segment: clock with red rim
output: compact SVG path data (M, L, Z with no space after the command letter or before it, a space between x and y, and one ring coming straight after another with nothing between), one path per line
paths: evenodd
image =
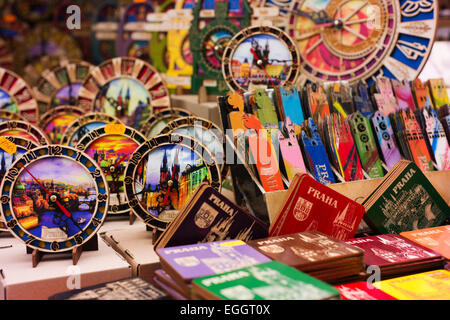
M228 85L231 89L236 91L245 92L255 87L260 88L265 88L283 85L288 86L294 85L298 77L300 69L300 62L299 53L296 45L290 37L280 29L269 26L254 26L243 29L228 42L223 54L222 63L222 71L225 79Z
M81 87L79 92L77 105L86 110L103 112L120 119L123 123L137 129L155 112L163 108L171 107L169 92L165 83L161 76L153 66L146 62L136 58L125 57L123 58L115 58L108 60L93 68Z
M303 84L308 80L317 82L338 81L348 81L354 84L360 80L366 80L369 84L378 76L383 76L400 80L412 80L420 73L429 55L434 41L438 16L438 2L433 0L297 0L292 8L290 19L289 34L298 44L301 58L301 75L299 83Z

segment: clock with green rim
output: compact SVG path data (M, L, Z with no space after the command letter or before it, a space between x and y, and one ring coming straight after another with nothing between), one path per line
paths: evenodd
M28 247L45 252L61 252L70 250L83 244L95 235L104 221L108 208L108 192L106 179L99 166L85 154L72 148L58 145L50 145L35 148L25 153L14 163L10 167L6 173L1 188L1 201L0 210L7 227L11 233L25 243Z
M378 75L400 80L412 80L418 76L428 57L434 41L438 16L438 0L297 0L291 11L289 34L298 43L301 59L301 74L299 83L303 84L308 80L321 82L334 81L347 81L354 83L364 79L370 84Z
M189 33L189 39L192 55L193 53L193 71L191 85L191 91L196 94L201 86L205 87L208 94L225 94L228 89L223 77L221 67L221 62L224 50L229 40L242 28L249 26L251 10L246 0L240 1L214 1L214 12L211 18L207 19L201 17L203 11L203 5L208 1L198 1L193 11L194 16Z

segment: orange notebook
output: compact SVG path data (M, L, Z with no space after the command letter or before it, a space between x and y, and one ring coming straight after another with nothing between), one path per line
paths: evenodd
M400 235L406 238L430 249L442 255L445 259L450 260L450 225L443 226L436 227L404 232L400 233Z

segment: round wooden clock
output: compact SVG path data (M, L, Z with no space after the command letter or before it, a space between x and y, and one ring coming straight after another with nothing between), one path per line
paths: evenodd
M41 118L39 126L47 136L52 143L57 144L59 143L65 131L70 124L80 118L84 113L82 109L74 106L66 105L61 105L46 112Z
M141 132L148 138L154 137L160 133L166 126L169 122L175 119L183 117L187 117L192 115L192 113L184 109L178 108L167 108L160 111L149 118L147 120L141 128Z
M0 122L0 136L5 136L22 137L31 140L40 145L45 145L50 144L50 141L44 132L38 127L28 122L19 120L9 120L11 121Z
M123 58L115 58L104 62L98 66L92 69L79 91L77 105L85 110L94 111L100 111L119 118L122 122L137 129L156 111L171 106L168 89L160 74L156 70L153 66L142 60L135 58L125 57Z
M110 205L109 214L124 214L129 212L130 208L129 204L126 200L124 190L124 174L125 168L133 152L146 140L144 136L132 128L124 126L123 124L108 124L90 131L83 137L82 137L75 148L84 152L92 158L101 168L105 174L108 184L110 196L109 205Z
M207 182L212 186L219 190L221 186L221 180L219 168L213 157L205 147L197 141L187 136L172 134L168 135L159 135L147 141L134 152L125 171L125 190L128 201L134 213L149 226L163 231L202 182Z
M243 29L232 38L228 43L224 51L222 61L222 71L226 82L231 89L237 91L244 92L248 91L250 87L273 87L279 85L284 85L289 86L294 85L298 77L300 69L300 58L297 47L291 38L284 32L280 29L269 26L254 26Z
M297 41L301 58L301 74L299 83L303 84L308 80L321 82L345 80L354 83L360 80L365 80L370 83L378 76L384 76L401 80L411 80L417 77L426 62L434 40L438 15L437 0L329 0L297 0L292 9L291 15L290 36Z
M108 208L108 192L106 178L99 166L90 158L83 153L67 146L51 145L32 149L26 153L7 170L1 188L1 204L0 209L4 220L10 232L25 243L28 247L46 252L61 252L69 250L81 245L94 236L104 221Z
M0 181L2 181L7 171L11 165L25 153L29 150L38 147L38 144L30 140L19 137L12 137L1 137L0 140L5 139L9 140L14 145L13 149L10 149L11 146L5 147L0 147ZM8 230L5 224L0 215L0 231L6 231Z
M90 131L96 129L105 125L109 123L120 123L120 120L118 118L102 113L96 112L92 112L80 117L70 124L65 131L61 139L61 144L70 146L75 147L80 139Z
M38 104L34 97L34 93L25 81L21 77L7 69L0 68L0 109L5 109L17 113L28 121L35 123L38 121Z
M55 67L44 71L38 79L34 88L35 97L38 102L40 114L44 114L51 108L61 105L75 105L78 97L79 89L93 67L90 63L84 61L74 62L70 62L64 61Z

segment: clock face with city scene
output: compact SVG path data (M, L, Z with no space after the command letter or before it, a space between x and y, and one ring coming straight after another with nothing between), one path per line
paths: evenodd
M147 120L141 128L141 132L148 138L154 137L160 133L166 126L169 122L178 118L183 117L187 117L193 115L188 110L179 108L167 108L160 111L149 118Z
M39 146L35 142L23 138L15 137L4 137L16 145L16 152L11 153L4 149L0 147L0 181L2 181L7 171L11 165L25 153L30 150ZM1 219L0 215L0 231L7 231L7 227Z
M79 92L77 105L87 110L102 112L118 118L125 124L139 130L144 123L153 113L165 108L171 107L168 89L161 76L154 67L142 60L135 58L125 57L127 58L116 58L108 60L96 67L92 69Z
M65 131L70 124L75 121L84 114L83 110L77 107L67 105L63 105L55 108L45 113L42 117L39 125L52 143L57 144L60 142Z
M28 139L40 145L50 144L50 141L44 132L40 128L25 121L17 120L9 120L11 121L0 122L0 136L7 136L20 137Z
M125 189L127 198L134 213L149 226L163 231L173 219L201 183L205 182L219 190L221 186L221 180L219 168L212 154L198 141L188 136L176 134L160 135L148 140L135 151L126 169L125 176Z
M123 126L123 132L108 132L108 124L96 129L89 131L85 136L81 138L76 147L78 150L82 150L98 164L104 172L108 185L110 197L109 202L109 210L108 214L124 214L129 212L130 208L125 196L124 185L124 173L131 156L136 149L146 140L144 136L132 128Z
M284 32L280 29L266 26L255 26L244 29L233 37L228 43L223 55L223 59L222 70L226 81L228 85L232 90L244 92L254 87L262 87L267 88L282 85L293 85L298 77L300 60L298 51L296 46L292 39Z
M307 80L323 82L330 81L347 81L354 83L360 80L366 80L369 84L378 76L383 76L400 80L411 80L417 77L425 63L431 50L435 35L438 13L437 0L297 0L292 8L290 20L289 35L297 42L301 57L301 76L298 84L304 84Z
M9 168L5 175L1 191L1 211L3 219L11 233L24 242L27 246L40 251L50 252L67 251L82 244L94 236L103 222L108 210L108 191L105 177L99 166L83 153L72 148L59 145L51 145L35 148L27 152Z

